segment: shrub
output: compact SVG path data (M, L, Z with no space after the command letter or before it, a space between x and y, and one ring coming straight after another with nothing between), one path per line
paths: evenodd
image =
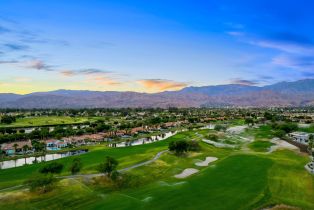
M80 171L82 167L82 163L80 158L76 158L74 159L73 160L71 167L70 165L70 170L72 174L76 174L76 173L80 172Z
M196 141L189 141L183 140L180 140L176 141L170 142L168 147L170 151L174 151L176 154L177 155L181 155L186 152L189 151L198 151L200 150L200 146L198 142Z
M44 175L39 174L39 175L34 176L28 179L25 183L30 186L30 191L41 193L45 193L51 191L53 188L56 181L52 174Z
M134 188L139 187L142 183L142 178L138 176L129 174L121 174L116 180L114 184L115 188L118 189Z
M297 124L293 123L285 123L281 125L280 124L279 128L287 133L289 133L293 131L296 131L298 128Z
M186 140L177 140L179 141L174 141L170 142L168 147L170 151L174 151L177 155L182 155L183 153L188 151L189 144L188 144Z
M59 173L61 172L63 168L63 164L55 162L54 162L47 164L38 171L41 173L45 173L43 174L52 173Z
M215 124L214 130L219 131L226 131L227 129L227 127L223 125L217 124L216 126Z
M130 188L134 188L139 187L142 183L143 185L143 177L136 175L125 173L121 174L117 175L117 176L114 180L111 178L107 176L103 176L95 177L92 179L92 184L97 188L104 188L113 190L117 190Z
M217 142L218 140L218 136L215 134L208 134L207 138L213 141Z
M275 136L279 138L283 138L286 134L286 132L282 130L277 130L274 132L274 136Z
M280 130L284 131L285 133L289 133L293 131L296 131L298 128L297 124L293 123L281 123L283 124L276 123L272 123L272 125L271 125L273 129Z
M109 177L113 179L116 178L117 174L116 167L117 169L118 164L119 164L117 160L111 157L107 156L105 162L98 165L97 170L101 173L107 174L108 176Z
M186 142L188 143L188 151L200 151L200 146L198 142L194 140Z
M0 122L1 123L6 124L10 124L14 122L16 122L16 118L13 116L5 115L1 117Z

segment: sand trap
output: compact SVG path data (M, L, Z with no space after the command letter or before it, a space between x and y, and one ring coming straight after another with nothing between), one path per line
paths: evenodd
M200 166L205 167L203 166L208 166L208 164L217 160L219 159L215 157L206 157L205 161L195 163L196 166Z
M227 129L227 132L233 134L239 134L243 132L248 126L233 126L235 127L231 127Z
M189 176L198 172L200 171L197 169L192 168L188 168L186 169L182 172L181 173L174 176L175 178L179 178L180 179L185 178Z
M220 148L235 148L235 145L231 145L218 142L213 141L211 140L203 139L202 141L206 143L214 146Z

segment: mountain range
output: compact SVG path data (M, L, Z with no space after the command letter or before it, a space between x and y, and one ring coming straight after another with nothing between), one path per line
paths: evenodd
M113 91L102 91L72 90L59 90L47 92L38 92L22 95L10 93L0 93L0 108L20 108L24 109L37 108L111 108L134 107L229 107L276 107L307 106L314 106L314 79L306 79L293 82L282 82L261 87L255 86L235 84L211 86L193 87L187 87L177 91L168 91L157 93L121 92Z

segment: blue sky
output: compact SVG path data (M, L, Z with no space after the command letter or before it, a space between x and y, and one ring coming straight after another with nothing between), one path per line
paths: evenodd
M60 89L137 91L142 92L155 92L180 89L186 86L197 86L235 83L239 84L258 85L271 84L280 81L288 81L314 77L314 42L312 38L314 34L313 10L314 4L309 0L290 1L227 0L161 1L148 1L126 0L122 1L70 0L55 1L51 0L0 0L0 92L28 93L36 91L46 91Z

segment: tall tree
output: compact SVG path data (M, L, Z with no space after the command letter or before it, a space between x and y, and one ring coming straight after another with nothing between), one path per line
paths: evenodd
M15 143L13 146L15 151L13 152L16 153L18 145L18 144Z
M104 173L105 174L110 178L114 178L114 176L117 172L116 167L117 169L118 164L119 164L117 160L112 157L107 156L105 162L98 165L98 170L100 173Z

